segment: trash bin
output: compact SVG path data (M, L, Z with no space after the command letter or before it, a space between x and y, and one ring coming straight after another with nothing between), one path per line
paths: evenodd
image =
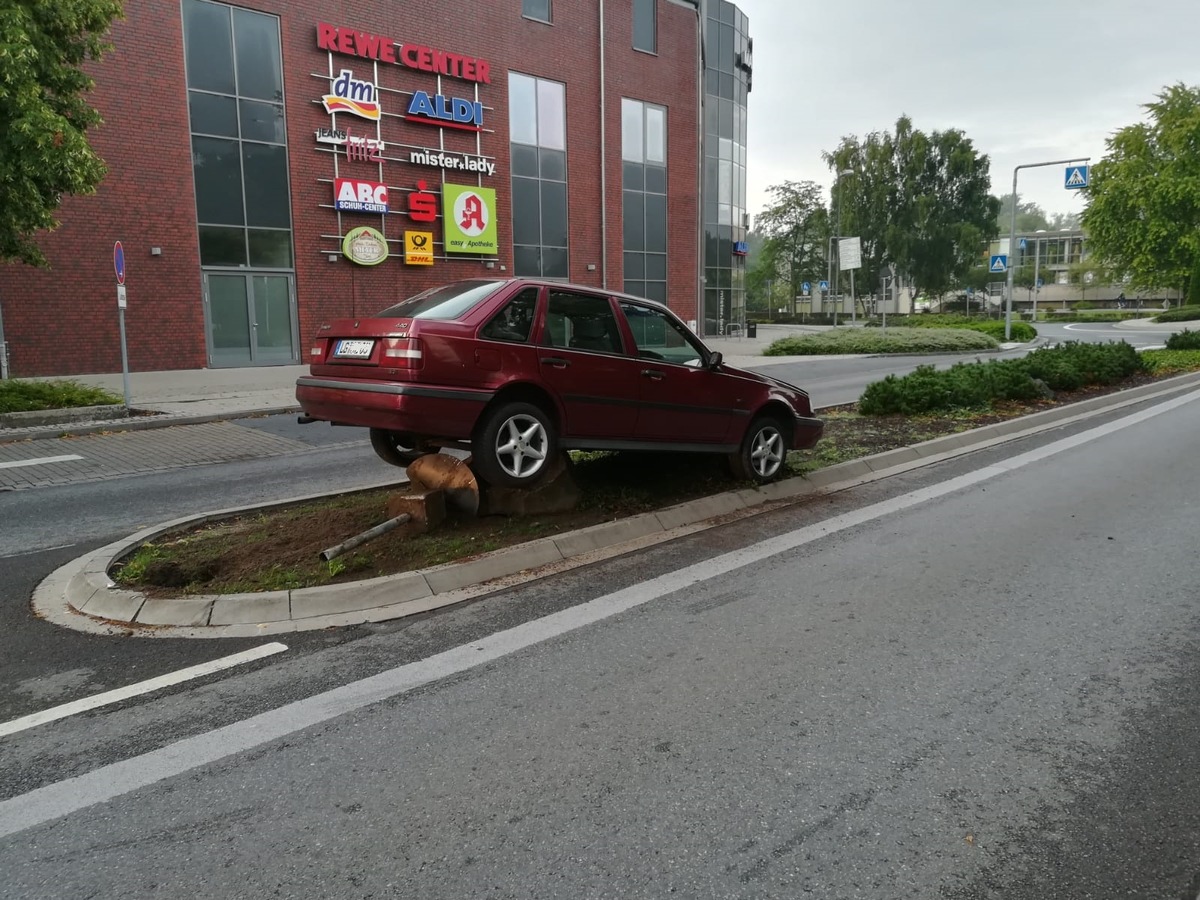
M753 322L748 322L746 326L746 334L748 338L756 338L757 330L757 323Z

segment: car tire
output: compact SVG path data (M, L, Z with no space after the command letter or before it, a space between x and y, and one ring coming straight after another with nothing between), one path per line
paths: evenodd
M404 468L421 456L426 455L429 451L419 446L415 440L409 435L399 432L376 428L370 428L370 442L375 453L384 461L392 465Z
M473 461L483 479L491 485L506 487L529 487L535 485L551 467L552 462L558 451L558 436L551 417L541 408L531 403L514 401L500 404L486 414L472 443Z
M753 420L745 434L739 451L729 456L730 469L736 479L764 484L779 478L785 471L790 442L787 429L778 418L771 416L761 416Z

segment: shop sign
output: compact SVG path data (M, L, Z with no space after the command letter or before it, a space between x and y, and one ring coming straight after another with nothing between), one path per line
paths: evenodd
M494 176L496 169L496 163L488 158L467 154L455 153L431 149L425 150L412 150L409 154L409 162L414 165L424 165L451 171L460 171L489 176Z
M427 182L420 179L417 183L417 190L408 194L408 202L409 216L413 221L422 222L434 222L437 217L437 198L435 194L427 190Z
M372 266L377 265L385 261L388 255L388 249L386 240L382 234L374 228L366 227L356 227L345 236L342 247L344 255L353 262L366 266Z
M323 96L322 101L326 112L330 114L344 112L373 121L379 121L381 114L381 107L378 98L378 90L374 82L354 78L352 70L342 69L337 78L331 80L331 93Z
M405 263L409 265L433 265L434 261L433 250L433 233L427 232L404 231Z
M441 50L418 44L405 44L385 36L346 27L338 27L322 22L317 23L317 45L319 49L334 53L402 66L426 72L458 78L477 83L490 84L490 65L486 60Z
M380 163L384 162L383 153L386 145L384 141L375 138L354 136L348 127L344 129L332 128L319 128L316 132L316 139L318 143L345 147L347 159L351 161L356 161Z
M443 187L443 211L446 252L496 255L498 251L497 231L495 213L495 189L447 184Z
M742 256L748 256L748 243L744 241L738 241L734 242L732 251L733 255Z
M334 182L335 198L335 207L338 211L386 214L388 210L388 189L383 183L346 178L336 178Z
M436 94L431 97L426 91L416 91L412 96L407 111L406 117L409 121L438 126L478 132L482 130L483 118L483 106L481 102Z

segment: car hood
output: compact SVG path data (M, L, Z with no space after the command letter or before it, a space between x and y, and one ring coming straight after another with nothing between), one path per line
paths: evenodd
M789 400L803 398L806 402L809 398L808 392L796 385L764 374L728 365L722 363L721 371L727 374L753 381L769 385L782 395L787 396Z

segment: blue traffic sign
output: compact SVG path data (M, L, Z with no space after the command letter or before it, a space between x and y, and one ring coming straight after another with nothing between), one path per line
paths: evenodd
M1027 242L1025 238L1021 238L1019 245L1019 249L1023 251L1027 250Z
M825 280L818 281L818 287L821 292L829 292L829 282Z
M994 255L990 257L989 270L990 273L1003 273L1007 272L1007 255Z
M811 283L806 281L802 283L802 295L808 296L811 292Z
M972 297L975 292L973 287L967 286L966 293L968 297Z
M1045 279L1042 277L1038 277L1036 286L1040 289L1045 286Z
M1089 183L1089 167L1086 165L1067 167L1065 174L1065 188L1071 190L1076 190L1088 187Z
M125 260L122 243L119 240L115 242L113 250L113 262L116 279L118 285L123 285L125 281Z

